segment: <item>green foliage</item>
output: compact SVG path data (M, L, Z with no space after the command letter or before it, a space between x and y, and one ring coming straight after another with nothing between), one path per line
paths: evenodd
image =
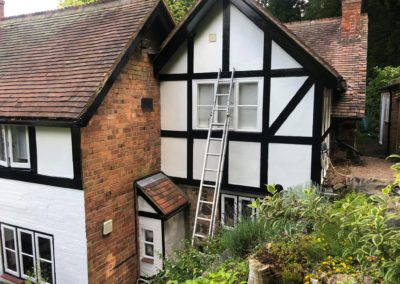
M98 0L59 0L59 4L58 4L60 8L63 8L73 6L78 6L93 3L97 1Z
M283 22L297 21L301 20L303 11L306 4L306 0L258 0L259 4L260 3L267 9L276 17Z
M232 260L223 264L219 267L213 271L208 273L204 276L202 276L193 280L186 280L185 284L241 284L247 283L246 281L248 277L248 265L246 261L238 261L240 260L232 261Z
M166 0L166 2L176 22L180 22L191 8L197 1L198 0Z
M331 17L340 16L341 14L341 0L309 0L305 8L304 13L304 19L310 20L315 19Z
M245 219L240 221L234 229L226 229L221 232L218 238L222 248L229 251L233 256L238 257L245 257L252 253L255 247L268 241L269 241L282 230L272 229L272 222L267 222L263 220L257 220Z
M366 103L366 115L369 121L372 128L373 129L379 126L380 116L381 93L379 89L390 84L392 80L400 77L400 66L394 67L389 66L384 68L373 68L368 84L367 90Z

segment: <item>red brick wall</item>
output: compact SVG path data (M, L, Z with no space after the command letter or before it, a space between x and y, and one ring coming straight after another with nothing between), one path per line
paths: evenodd
M138 275L138 253L136 233L136 217L135 198L133 188L133 182L139 178L160 170L160 118L159 85L153 76L152 67L146 52L137 51L132 57L117 80L87 127L82 129L82 160L85 197L88 250L89 283L134 283ZM154 99L154 112L142 112L140 102L142 97L150 97ZM113 219L113 232L107 236L102 236L102 224L109 219Z

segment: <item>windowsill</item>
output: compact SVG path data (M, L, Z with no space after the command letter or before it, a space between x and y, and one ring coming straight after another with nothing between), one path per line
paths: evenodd
M142 262L150 264L154 264L154 259L146 257L143 257L141 260Z
M4 283L2 281L5 280L4 282L6 284L10 283L15 284L24 284L25 282L24 280L17 278L13 276L6 274L2 274L4 275L0 275L0 283Z

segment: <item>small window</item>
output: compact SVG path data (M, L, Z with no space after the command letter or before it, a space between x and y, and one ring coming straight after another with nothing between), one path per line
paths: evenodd
M154 234L152 230L144 230L144 253L145 257L154 258Z
M53 238L50 236L24 229L17 228L9 225L0 224L1 232L0 237L2 241L2 250L1 252L4 260L4 271L9 274L22 279L30 279L35 276L38 278L35 280L41 283L46 283L51 284L55 283L54 272Z
M222 198L222 208L221 212L222 216L221 220L222 224L223 225L227 227L234 227L237 221L237 196L223 195Z
M255 209L250 207L251 203L255 200L254 199L246 197L239 197L239 214L240 218L251 219L249 218L254 218Z
M230 129L238 131L261 132L262 125L261 121L262 117L262 92L263 88L262 79L237 79L233 86L230 102ZM209 125L209 119L214 102L215 86L215 81L208 81L202 80L194 83L193 99L194 103L193 129L207 129ZM229 94L229 83L223 81L217 91L218 94ZM215 113L214 118L214 122L223 122L226 112L220 111ZM218 107L226 107L227 103L227 97L222 96L218 98Z
M0 166L6 167L21 168L30 168L29 140L28 129L26 126L4 126L3 124L0 128Z

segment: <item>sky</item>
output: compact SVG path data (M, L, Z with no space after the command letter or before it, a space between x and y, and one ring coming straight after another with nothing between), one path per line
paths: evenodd
M5 0L5 16L7 17L21 14L32 13L41 11L52 10L57 9L58 0Z

